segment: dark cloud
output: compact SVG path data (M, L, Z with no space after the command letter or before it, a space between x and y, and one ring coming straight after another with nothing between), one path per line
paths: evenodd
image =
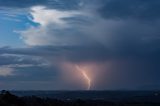
M27 55L26 57L24 56L18 57L20 56L9 56L5 55L7 56L1 55L0 57L1 61L0 62L0 66L5 65L11 65L16 64L14 65L19 64L19 65L22 64L31 64L35 65L39 63L31 59L28 59Z
M111 65L109 69L107 68L108 66L106 65L106 69L102 76L101 76L103 80L95 82L96 86L92 88L95 89L119 89L123 88L128 89L142 89L141 86L153 86L157 85L160 80L159 78L160 60L160 50L156 49L148 48L149 46L146 47L142 45L139 46L133 46L130 48L131 46L127 46L120 49L120 48L112 50L113 49L107 49L106 47L102 46L96 46L90 47L92 46L84 47L85 46L59 47L49 46L26 48L25 50L20 48L14 49L14 48L1 48L1 54L4 49L3 55L4 54L10 54L26 56L30 56L32 57L37 56L43 58L41 62L42 63L46 62L43 60L47 60L52 63L50 66L40 67L35 66L29 67L18 67L14 68L16 69L15 73L17 74L16 76L4 77L0 77L3 81L9 81L14 78L15 82L20 79L25 83L30 82L30 83L35 81L44 82L53 81L54 84L57 84L54 81L59 80L60 75L61 71L58 66L56 66L55 62L66 61L71 62L75 64L92 62L101 63L109 62ZM6 61L8 62L4 64L12 64L16 63L19 64L26 63L25 61L19 62L13 61L14 59L9 57L7 58L3 57L3 62L1 59L1 63ZM35 64L35 61L32 61L28 64ZM32 85L33 88L37 86L35 83L36 86ZM150 45L151 48L154 45ZM108 71L112 71L109 74ZM41 52L41 51L45 51L46 52Z
M35 5L42 4L47 2L47 0L13 0L15 1L11 0L1 0L0 2L0 6L9 7L13 7L20 8L24 7L23 8Z
M106 0L102 9L101 7L100 10L101 11L103 16L110 19L134 19L132 20L136 19L140 19L141 21L144 20L142 21L149 20L153 20L158 19L158 21L160 17L159 13L160 9L159 7L160 5L160 1L154 0L155 1L147 0L122 0L124 1L116 0Z
M16 68L16 71L14 72L15 74L15 76L1 77L0 76L0 80L7 81L20 81L18 80L23 81L27 81L25 82L30 81L44 81L57 80L55 79L59 76L58 73L59 75L58 71L53 71L55 70L59 70L55 68L39 67L31 66L33 67L24 67L26 68L22 67Z
M139 44L135 45L136 44L129 45L131 44L125 45L120 45L119 48L113 48L115 49L109 48L108 48L102 45L90 46L40 46L28 48L2 48L0 49L1 55L1 64L9 63L12 64L26 63L27 64L31 63L34 64L34 62L37 63L31 59L25 59L30 56L31 57L41 57L45 59L49 58L60 59L66 59L67 61L78 62L91 62L93 61L98 62L103 62L108 61L114 59L129 59L127 58L133 59L138 61L140 60L148 62L157 63L157 66L160 60L160 48L156 46L158 42L155 42L147 45L142 43L143 44ZM22 59L20 62L19 60L22 58ZM23 59L24 57L24 61Z
M14 68L14 65L36 65L34 66L41 64L41 58L36 55L36 54L38 51L37 52L32 50L33 49L18 48L20 49L15 48L4 47L0 48L0 61L1 59L0 64L0 66L9 65L13 65Z
M13 8L27 8L37 5L43 5L49 7L47 8L51 8L66 9L75 9L77 8L79 3L81 0L66 0L68 1L64 0L1 0L0 3L0 7Z

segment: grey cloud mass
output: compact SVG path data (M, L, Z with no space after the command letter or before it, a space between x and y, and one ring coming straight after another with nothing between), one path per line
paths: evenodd
M1 7L16 8L27 8L37 5L45 5L50 8L54 8L65 9L73 9L77 8L78 5L81 0L68 0L70 1L62 0L2 0L0 1L0 5Z
M131 19L135 20L136 19L140 19L141 21L144 20L144 21L147 20L153 20L151 21L159 20L159 16L158 14L160 10L159 8L160 2L160 1L143 0L133 0L135 1L129 0L122 0L124 1L116 0L106 0L106 2L102 8L100 8L100 10L104 17L112 19ZM102 11L105 9L107 11Z

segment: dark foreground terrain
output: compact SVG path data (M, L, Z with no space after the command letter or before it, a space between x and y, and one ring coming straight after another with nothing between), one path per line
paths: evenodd
M2 91L0 95L0 106L160 106L160 95L158 93L152 94L154 95L142 96L137 96L126 98L128 97L122 98L124 99L115 100L109 99L111 100L103 99L57 99L49 98L45 97L45 98L34 96L21 96L19 97L14 95L7 91Z

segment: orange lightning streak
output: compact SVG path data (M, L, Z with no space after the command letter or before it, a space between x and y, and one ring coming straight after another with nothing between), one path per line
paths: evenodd
M85 71L86 70L81 69L77 64L76 67L82 74L86 80L88 85L87 88L87 90L90 90L91 84L91 80Z

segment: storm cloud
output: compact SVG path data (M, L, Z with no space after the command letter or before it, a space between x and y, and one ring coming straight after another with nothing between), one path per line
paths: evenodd
M88 0L41 0L37 2L37 0L23 0L23 4L21 0L13 1L5 0L5 2L0 4L3 9L8 8L23 8L30 15L26 17L34 24L23 30L16 31L19 35L24 43L27 47L20 48L8 47L4 47L0 48L0 61L0 67L8 67L15 70L11 72L21 73L18 78L27 81L27 77L21 78L22 72L27 74L27 70L36 70L29 72L30 80L28 80L32 85L38 80L39 86L42 84L48 85L52 83L57 84L56 81L60 81L61 85L50 88L46 89L71 89L78 87L68 83L70 82L65 82L61 75L65 71L61 71L61 64L89 64L88 67L97 67L96 71L92 71L94 78L94 84L91 89L159 89L160 87L159 83L160 67L160 33L159 29L160 25L160 18L159 14L160 8L160 2L156 0L155 1L147 0L122 0L124 1L116 0L94 0L92 3ZM10 75L9 77L14 77L14 73ZM8 81L3 75L3 80ZM71 72L66 69L66 73ZM45 76L38 77L43 74ZM71 86L71 88L68 87L67 84Z

